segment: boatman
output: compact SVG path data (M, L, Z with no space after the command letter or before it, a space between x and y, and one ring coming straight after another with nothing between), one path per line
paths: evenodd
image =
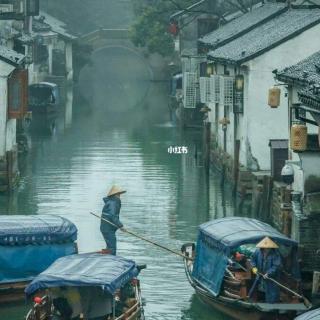
M252 267L252 272L257 276L253 285L250 291L249 295L250 297L252 293L257 287L260 297L264 296L266 303L275 303L279 302L280 298L280 288L273 282L267 279L269 277L279 281L280 268L281 266L281 258L278 250L278 246L273 240L268 237L267 236L256 245L257 248L252 257L251 261Z
M121 205L120 195L126 192L126 191L117 186L113 185L106 197L103 198L104 204L105 202L102 212L102 218L110 222L109 223L101 219L100 230L104 238L106 243L107 249L111 251L110 254L116 255L116 250L117 246L116 241L116 232L119 228L124 230L123 228L123 224L120 222L119 217Z

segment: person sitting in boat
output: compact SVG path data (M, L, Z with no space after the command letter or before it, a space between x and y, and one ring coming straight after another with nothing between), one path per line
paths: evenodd
M112 296L105 293L101 287L80 287L79 290L81 298L81 302L83 313L83 319L88 320L103 320L107 319L108 315L112 315L112 300L113 300Z
M58 287L50 289L50 295L52 299L54 307L60 317L56 319L63 320L76 320L80 319L80 315L82 310L79 292L77 288L73 287Z
M233 267L241 270L242 268L246 268L247 258L244 254L238 251L237 251L233 253L233 261L235 261L236 262L234 266Z
M107 196L103 198L105 204L104 205L101 218L108 221L101 220L100 230L104 238L106 243L107 249L111 251L110 254L116 255L116 250L117 246L116 239L116 232L118 228L122 229L123 225L119 219L121 204L120 195L126 192L126 191L116 186L112 186ZM110 223L106 222L109 221Z
M275 303L279 302L280 298L280 290L278 286L272 281L268 280L268 277L278 280L280 272L281 262L281 257L278 250L278 245L267 236L256 245L257 248L252 257L251 262L252 267L252 271L256 276L253 286L250 291L249 297L258 285L258 299L264 296L265 301L268 303Z

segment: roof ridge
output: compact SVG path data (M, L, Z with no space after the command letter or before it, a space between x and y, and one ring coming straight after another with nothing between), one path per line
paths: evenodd
M232 41L227 43L223 46L211 50L208 54L208 58L211 60L226 62L232 64L241 64L257 57L272 49L312 28L320 23L320 9L308 10L310 9L302 10L297 10L288 10L283 14L276 17L276 21L270 20L256 28L255 28L241 36L236 38ZM240 50L245 44L243 41L247 42L251 40L248 52L244 52L244 54L240 55ZM267 33L265 38L257 38L258 33L262 31ZM262 40L262 45L252 45L252 37L254 37L255 41L261 43ZM274 31L275 28L282 30L278 32L274 36L269 32ZM231 50L236 44L237 46L235 53ZM293 19L299 19L293 25ZM279 28L276 22L280 23Z
M279 11L277 11L266 17L254 24L242 30L230 37L220 42L216 45L209 45L203 44L213 50L223 46L228 43L231 42L237 38L264 24L275 18L288 11L290 7L286 6L284 6L281 10L280 7L279 5ZM275 4L269 3L261 6L236 18L228 23L224 24L223 26L218 29L215 30L211 33L213 33L218 30L220 30L226 26L232 21L236 21L241 18L242 18L248 14L252 13L253 11L258 10L263 7L266 6L276 6ZM198 40L200 43L202 38L203 39L206 35Z

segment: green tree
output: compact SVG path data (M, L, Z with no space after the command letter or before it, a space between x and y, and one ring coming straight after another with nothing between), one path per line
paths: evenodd
M140 47L146 47L152 53L157 52L164 56L168 56L174 52L174 38L168 31L170 15L179 10L180 6L183 9L195 1L193 0L180 0L176 1L164 0L153 1L135 0L134 3L134 7L137 17L136 21L130 30L131 39L135 46Z
M164 56L168 56L174 52L174 38L168 31L170 16L174 13L181 10L185 10L191 5L198 1L196 0L132 0L133 2L134 10L137 17L130 31L131 39L135 46L140 47L145 47L152 53L157 52ZM248 12L253 5L258 2L265 2L260 0L207 0L206 5L200 9L192 9L188 12L195 15L209 12L217 16L223 23L225 14L237 11Z

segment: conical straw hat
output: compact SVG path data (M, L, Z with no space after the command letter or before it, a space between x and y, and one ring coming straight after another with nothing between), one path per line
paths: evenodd
M263 248L268 249L266 248L272 249L279 248L277 244L268 237L266 237L260 241L256 246L258 248Z
M115 185L113 185L109 191L109 194L108 192L107 196L111 196L117 194L121 194L126 192L126 190L124 190L119 187Z

